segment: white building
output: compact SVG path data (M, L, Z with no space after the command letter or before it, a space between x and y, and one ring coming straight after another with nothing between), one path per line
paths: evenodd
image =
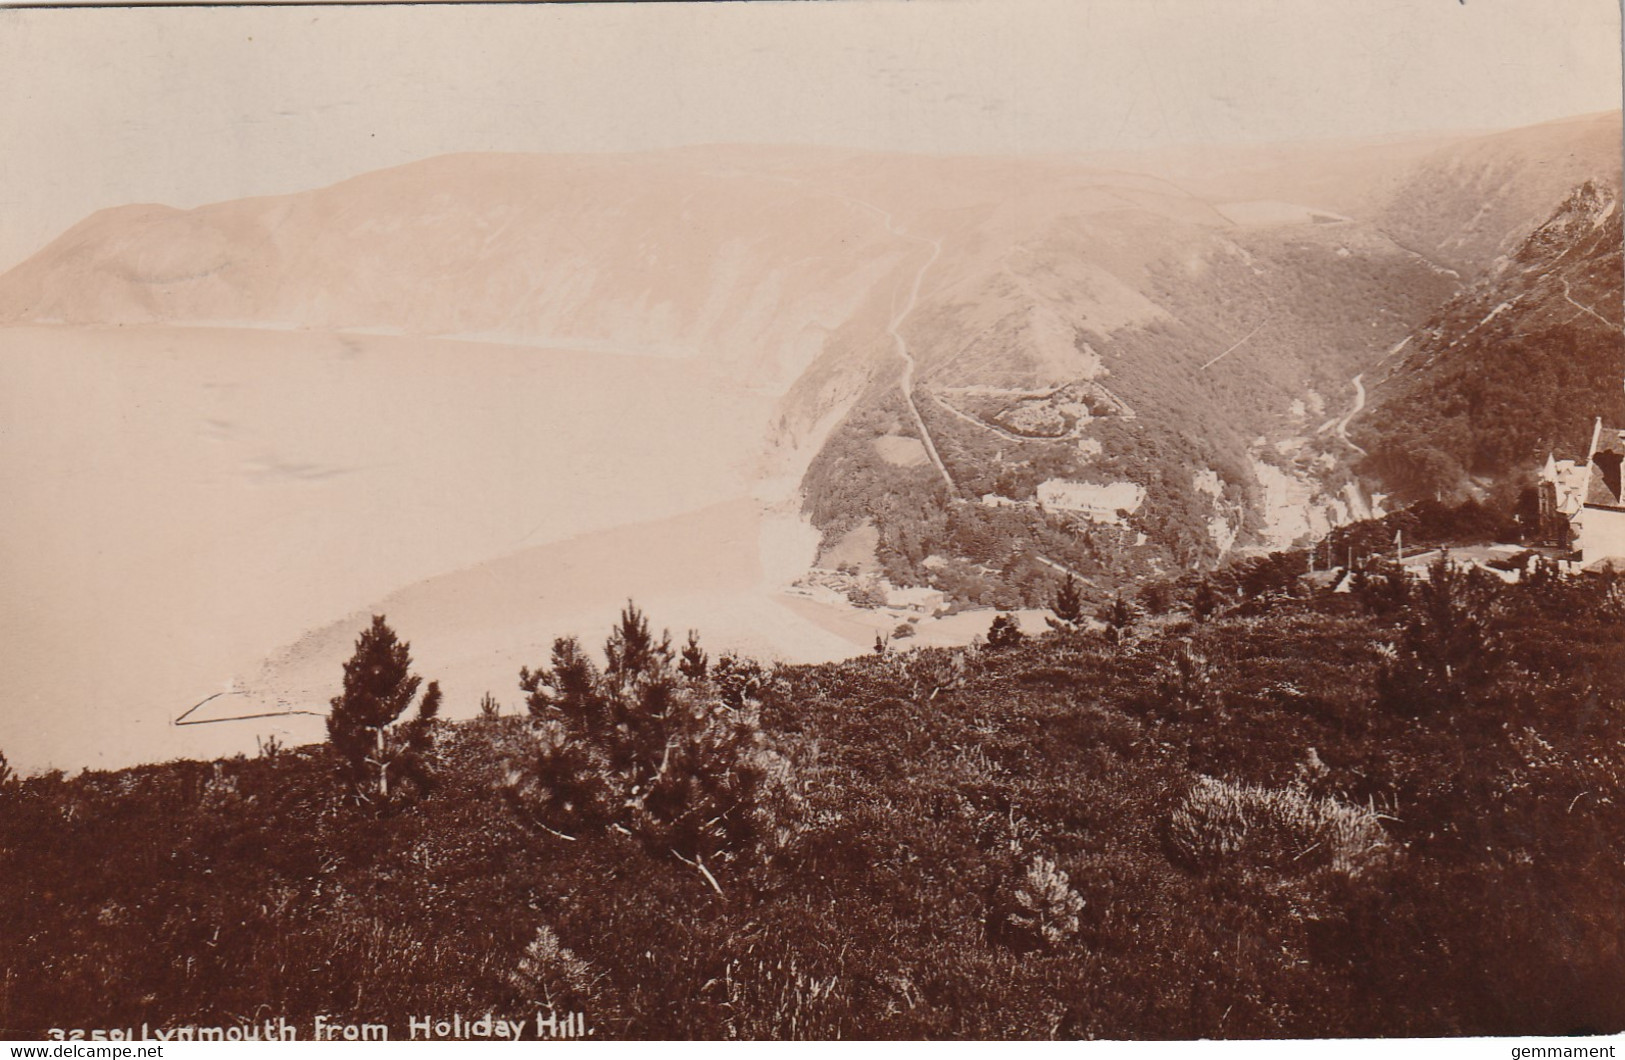
M1049 479L1036 487L1037 504L1045 510L1081 515L1097 523L1121 523L1123 514L1131 514L1139 508L1146 496L1145 488L1136 483L1124 481L1104 484L1085 483L1061 479Z
M1625 568L1625 485L1622 481L1622 466L1625 462L1625 431L1604 427L1599 416L1595 424L1586 462L1558 461L1549 456L1540 481L1540 511L1544 533L1557 544L1573 548L1581 562L1588 568L1610 563Z

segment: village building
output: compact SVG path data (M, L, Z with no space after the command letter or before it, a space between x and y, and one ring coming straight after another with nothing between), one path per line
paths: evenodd
M1596 421L1585 462L1555 460L1549 455L1539 482L1539 505L1542 537L1547 543L1572 550L1575 559L1588 569L1610 564L1625 568L1625 485L1622 481L1622 466L1625 462L1625 430L1604 427L1600 416Z

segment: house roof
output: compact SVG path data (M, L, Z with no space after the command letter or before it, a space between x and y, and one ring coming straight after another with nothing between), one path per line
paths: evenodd
M1589 461L1587 490L1584 503L1590 506L1625 507L1625 483L1622 479L1622 467L1625 463L1625 431L1615 428L1601 427L1600 422L1595 434Z

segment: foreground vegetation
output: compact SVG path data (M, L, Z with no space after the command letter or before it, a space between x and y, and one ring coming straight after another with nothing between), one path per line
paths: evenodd
M568 639L522 678L527 709L463 722L409 721L415 782L383 786L332 744L239 759L7 780L0 796L0 1027L25 1035L57 1027L228 1025L280 1016L307 1027L319 1013L404 1027L412 1016L582 1010L596 1034L614 1037L1231 1037L1615 1032L1625 1029L1625 767L1619 706L1625 699L1625 582L1608 575L1560 581L1545 571L1515 586L1440 566L1420 585L1374 566L1348 595L1317 595L1290 574L1243 589L1203 590L1201 606L1095 633L1068 628L999 649L914 651L770 672L651 636L634 610L611 635L603 668Z

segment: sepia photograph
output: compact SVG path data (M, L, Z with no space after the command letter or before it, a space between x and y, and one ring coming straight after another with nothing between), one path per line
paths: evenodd
M1525 1056L1610 1056L1625 1028L1625 327L1619 0L625 0L611 3L0 4L0 1040L53 1042L781 1040L1163 1041L1564 1037Z

